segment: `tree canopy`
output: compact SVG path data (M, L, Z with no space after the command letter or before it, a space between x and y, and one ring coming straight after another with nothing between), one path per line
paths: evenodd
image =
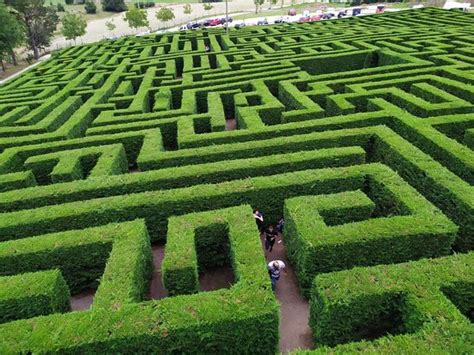
M44 0L5 0L5 4L12 6L17 12L18 17L20 18L26 30L27 41L29 48L33 51L35 60L39 58L39 50L48 46L59 22L59 18L54 8L49 6L44 6Z
M160 9L155 15L158 20L166 23L167 22L174 19L175 17L173 10L170 8L165 7L161 7Z
M128 23L131 28L148 27L149 27L149 22L147 16L147 12L138 8L132 8L126 12L124 20Z
M3 60L6 56L11 56L13 62L16 64L16 61L14 53L14 49L20 45L24 41L25 37L24 27L21 23L9 10L5 5L0 4L0 60L4 61Z
M86 32L86 28L87 24L85 19L81 16L77 14L69 13L63 17L61 21L62 23L62 27L61 31L65 38L69 40L71 39L75 41L77 37L83 36Z

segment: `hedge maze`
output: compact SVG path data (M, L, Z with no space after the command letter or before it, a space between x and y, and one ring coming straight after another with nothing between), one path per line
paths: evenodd
M278 349L279 305L272 292L251 209L261 208L269 224L285 216L284 237L289 260L296 270L302 293L311 301L310 323L317 348L310 353L371 351L377 353L436 352L469 353L474 352L472 320L474 297L474 190L474 15L431 8L324 22L246 28L226 33L219 29L126 38L65 49L46 62L0 87L0 353L275 353ZM236 280L230 288L208 292L200 291L199 274L208 267L229 263ZM161 276L170 296L159 300L147 298L152 268L152 244L166 242ZM70 311L69 298L90 287L97 289L89 311Z

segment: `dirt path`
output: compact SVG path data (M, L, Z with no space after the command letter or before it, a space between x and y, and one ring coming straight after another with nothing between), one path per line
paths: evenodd
M296 275L286 256L286 249L283 242L277 243L282 240L281 234L270 253L264 250L264 240L262 236L262 248L264 251L267 262L278 259L284 261L286 265L286 273L283 274L277 285L276 292L276 296L280 304L280 338L279 349L282 353L286 353L297 348L304 349L311 349L313 346L311 331L308 324L309 314L309 303L300 294ZM164 245L152 245L153 260L154 268L148 295L148 299L159 299L169 296L162 283L161 264L164 257L165 249ZM234 276L230 267L224 267L208 271L200 276L200 286L203 291L210 291L222 288L227 288L231 286L234 281ZM71 309L74 311L85 310L89 309L93 301L95 290L85 290L84 292L71 298Z
M86 289L80 293L71 297L70 302L71 311L81 311L88 310L91 306L92 305L96 290L94 289Z
M286 249L282 240L281 234L275 244L272 252L265 251L265 255L267 262L274 260L283 260L286 266L286 274L283 274L277 284L276 291L276 296L280 304L280 338L279 349L282 353L286 353L297 348L304 349L309 349L313 348L313 342L310 328L308 324L309 314L309 302L300 294L296 275L286 256ZM262 249L264 250L264 239L262 236Z

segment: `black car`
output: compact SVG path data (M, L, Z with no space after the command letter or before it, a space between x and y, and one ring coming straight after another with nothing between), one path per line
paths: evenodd
M229 15L228 20L228 22L231 23L233 22L233 20ZM222 23L226 23L226 18L224 17L222 18L221 19Z
M202 21L201 25L202 23L202 26L206 27L211 25L209 24L213 21L210 19Z
M191 22L189 23L185 26L189 29L196 29L201 27L201 25L199 23L195 22Z

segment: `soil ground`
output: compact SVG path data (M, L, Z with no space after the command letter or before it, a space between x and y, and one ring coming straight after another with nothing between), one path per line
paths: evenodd
M273 248L272 252L265 251L265 255L267 262L274 260L282 260L286 265L285 270L277 284L276 289L276 296L280 304L280 338L279 349L282 353L286 353L297 348L304 349L309 349L313 348L313 343L311 330L308 324L309 316L309 303L300 293L297 278L293 268L286 256L286 249L283 240L283 235L280 234ZM264 250L264 236L261 237L262 247Z

